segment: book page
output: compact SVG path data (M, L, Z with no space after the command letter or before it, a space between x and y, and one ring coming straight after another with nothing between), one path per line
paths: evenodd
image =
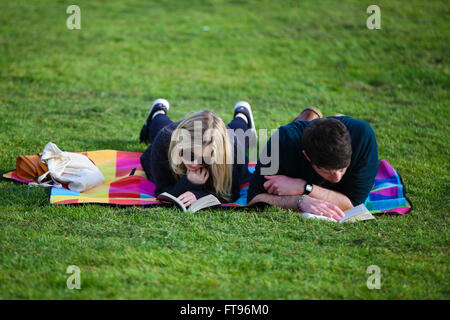
M349 222L353 222L367 220L375 219L375 218L368 210L364 205L365 204L361 204L344 212L345 216L339 221L339 223ZM333 222L338 222L334 219L329 217L321 216L306 212L302 212L300 215L305 218L319 219L328 221Z
M184 211L186 211L187 210L183 203L177 198L170 194L166 192L162 193L156 198L159 200L167 201L172 202L176 204Z
M306 212L302 212L300 215L305 218L318 219L324 220L332 222L339 222L334 219L329 217L316 215L311 213Z
M375 218L368 210L364 205L365 204L361 204L344 212L345 216L338 223L351 222L367 220L375 219Z
M210 194L208 195L203 197L197 200L192 204L191 205L188 210L192 212L195 212L205 208L221 204L219 200L214 196L214 195Z

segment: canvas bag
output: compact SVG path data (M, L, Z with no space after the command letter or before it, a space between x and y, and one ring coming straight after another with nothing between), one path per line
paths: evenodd
M44 147L41 158L41 160L48 166L48 172L45 173L38 178L38 184L44 181L47 175L50 175L52 180L57 183L67 184L69 189L78 192L82 192L97 186L104 182L104 177L101 172L89 158L81 154L61 151L54 143L50 142Z

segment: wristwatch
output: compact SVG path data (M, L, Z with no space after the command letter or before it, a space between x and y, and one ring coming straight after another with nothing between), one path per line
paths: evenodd
M308 183L306 183L305 186L303 194L307 195L311 193L313 190L313 185Z

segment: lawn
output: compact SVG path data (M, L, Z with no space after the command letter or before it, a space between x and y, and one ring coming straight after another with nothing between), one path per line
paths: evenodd
M368 2L354 1L59 1L1 0L0 9L0 172L14 169L16 156L40 152L49 140L68 152L107 149L142 152L146 146L138 143L139 132L153 100L162 96L171 102L170 116L176 121L198 109L210 109L229 122L235 101L246 100L252 105L257 128L275 129L293 119L307 104L320 107L326 116L341 113L370 122L376 133L380 159L387 159L402 176L415 210L404 216L379 216L374 222L341 225L302 219L297 213L274 208L263 211L205 210L193 214L163 207L50 206L47 190L0 180L0 299L372 299L449 299L449 115L449 65L450 18L448 1L376 1L381 9L381 30L369 30L366 26ZM67 7L72 3L81 7L81 30L66 29ZM78 265L81 271L81 290L69 290L66 285L68 265ZM381 289L368 290L366 268L376 264L381 270Z

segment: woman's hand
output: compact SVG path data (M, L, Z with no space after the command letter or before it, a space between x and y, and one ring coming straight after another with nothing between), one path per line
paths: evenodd
M186 206L184 207L189 207L193 202L197 200L196 196L192 193L192 192L188 191L179 196L178 199Z
M201 167L197 170L193 171L188 169L187 172L187 177L189 181L195 184L205 184L209 177L209 173L207 169L205 167Z

